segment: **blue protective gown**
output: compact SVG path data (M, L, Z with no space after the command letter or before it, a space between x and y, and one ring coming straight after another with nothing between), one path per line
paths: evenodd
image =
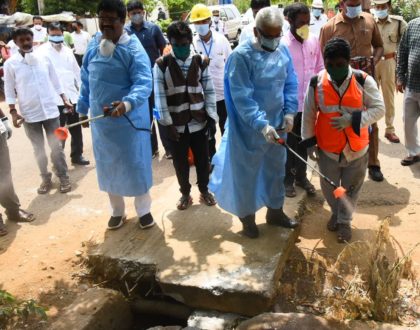
M103 56L99 52L99 44L101 35L97 34L90 43L84 58L81 73L82 84L77 109L80 114L87 115L90 107L90 115L95 116L103 114L103 106L109 106L114 101L129 101L133 109L127 114L136 127L150 128L150 121L148 99L152 90L152 78L150 61L144 49L136 36L129 37L126 43L118 43L112 56L108 58ZM100 189L109 193L122 196L137 196L146 193L152 185L152 167L150 133L133 129L127 119L123 117L115 118L108 117L91 123L94 155L96 160L97 174Z
M272 53L257 49L250 39L237 47L228 60L225 70L225 98L228 115L228 124L218 151L213 159L214 168L211 178L209 188L215 195L220 206L227 211L241 217L253 214L263 206L277 209L282 207L284 202L284 186L283 181L285 173L286 151L284 146L267 143L261 131L268 124L276 128L282 126L284 115L296 113L298 108L298 83L289 52L285 45L281 45Z

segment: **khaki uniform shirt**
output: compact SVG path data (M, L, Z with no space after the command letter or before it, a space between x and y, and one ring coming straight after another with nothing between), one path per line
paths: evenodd
M351 20L343 16L341 12L340 12L326 23L321 31L320 42L322 51L329 40L334 37L340 37L347 40L350 44L351 48L351 57L361 56L368 57L372 56L372 48L383 47L383 43L381 35L375 20L371 14L363 12L356 18Z
M399 43L404 32L407 26L407 24L401 16L392 15L388 15L387 19L382 23L376 16L375 19L376 21L383 40L384 48L384 55L392 54L397 52Z

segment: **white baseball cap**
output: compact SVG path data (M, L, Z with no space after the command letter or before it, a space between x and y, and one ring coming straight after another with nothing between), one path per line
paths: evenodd
M323 9L323 1L321 0L314 0L312 3L312 7L315 8Z

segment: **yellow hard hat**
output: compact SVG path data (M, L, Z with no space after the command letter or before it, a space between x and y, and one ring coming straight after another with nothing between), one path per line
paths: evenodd
M202 4L197 4L191 9L190 22L192 23L205 20L210 18L212 17L212 13L210 10L206 5Z

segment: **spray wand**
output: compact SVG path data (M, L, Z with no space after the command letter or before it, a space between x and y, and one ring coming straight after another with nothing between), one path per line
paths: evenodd
M110 116L111 112L116 108L112 107L109 112L97 116L82 120L78 122L67 125L66 126L57 128L54 132L55 136L60 140L63 141L67 139L69 135L69 133L68 129L73 127L87 123ZM154 121L152 121L151 129L147 128L140 128L136 127L130 118L125 114L123 114L123 118L124 116L130 124L135 130L151 132L152 126L153 128Z
M339 199L344 197L346 193L346 189L345 188L334 183L333 181L311 165L304 159L294 150L287 144L286 140L279 138L276 142L282 145L293 153L297 158L303 162L313 170L319 175L329 184L336 189L333 192L335 199Z

